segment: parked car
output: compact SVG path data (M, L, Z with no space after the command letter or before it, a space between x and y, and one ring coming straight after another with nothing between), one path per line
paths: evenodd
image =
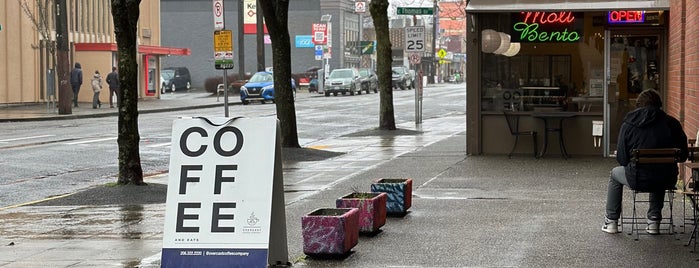
M246 105L253 101L259 100L263 105L267 101L275 102L275 93L273 75L271 72L266 71L262 71L256 73L249 79L247 83L240 88L240 98L242 103ZM294 97L296 92L296 84L293 78L290 81Z
M165 93L168 91L173 92L177 90L189 90L191 87L191 78L189 70L185 67L168 67L161 70L161 93Z
M405 90L406 88L410 88L411 80L409 71L407 67L403 66L395 66L393 67L392 68L392 87L395 89L400 88L401 90Z
M325 79L324 88L324 93L326 97L332 94L336 96L340 93L344 95L349 92L350 95L354 95L356 91L356 93L361 95L361 82L359 72L356 68L346 68L344 69L336 69L331 72L329 76Z
M375 93L379 92L378 91L378 78L375 72L371 69L367 68L362 68L364 69L359 69L359 71L361 82L361 89L365 91L368 95L372 90Z

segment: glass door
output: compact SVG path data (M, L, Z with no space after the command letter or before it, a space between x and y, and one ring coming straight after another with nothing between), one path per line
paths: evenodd
M605 119L604 134L606 146L604 152L605 156L615 156L619 131L625 115L635 108L635 100L641 91L651 88L656 90L664 97L664 78L660 75L666 73L664 64L662 31L657 30L632 31L625 29L623 30L608 30L605 34L605 53L606 79L605 106L604 115Z

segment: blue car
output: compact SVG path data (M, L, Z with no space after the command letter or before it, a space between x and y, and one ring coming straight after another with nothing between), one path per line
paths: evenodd
M259 101L264 104L266 101L270 101L274 103L275 99L275 94L273 76L272 72L265 71L261 71L254 74L248 81L245 85L240 88L240 94L241 102L245 105L249 104L252 101ZM293 79L291 79L291 84L295 98L296 87L295 83Z

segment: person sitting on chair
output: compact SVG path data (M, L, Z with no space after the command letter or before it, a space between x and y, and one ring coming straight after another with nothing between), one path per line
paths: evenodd
M645 231L650 234L658 234L665 192L666 189L671 189L676 184L678 173L677 165L669 164L664 167L655 167L651 169L634 168L629 166L631 149L677 148L681 150L680 161L684 162L688 155L687 138L678 120L661 110L662 103L659 95L654 89L647 89L640 93L636 101L635 110L631 111L625 116L619 132L616 156L617 162L621 165L611 170L607 191L606 214L605 220L602 230L608 233L618 233L618 222L621 212L623 184L633 189L649 192L649 208L647 213L648 225Z

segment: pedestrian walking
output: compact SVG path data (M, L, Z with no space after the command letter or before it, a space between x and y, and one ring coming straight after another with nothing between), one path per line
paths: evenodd
M72 71L71 70L71 75L70 82L72 87L73 95L73 103L74 107L78 107L78 96L80 88L83 82L83 75L80 62L76 62Z
M99 99L100 92L102 88L102 78L98 70L96 70L91 81L91 85L93 90L93 100L92 105L93 109L101 108L101 103Z
M658 234L665 192L669 187L675 185L678 173L678 168L676 164L667 164L661 167L645 168L640 168L630 165L630 150L635 149L674 148L681 149L681 162L686 161L688 153L687 137L679 121L661 110L662 103L659 95L654 89L647 89L640 93L636 101L636 108L625 116L619 133L616 160L621 165L613 168L610 174L607 191L606 215L602 231L609 233L618 233L618 220L620 216L623 191L623 185L634 185L638 189L647 189L650 193L646 232L650 234Z
M117 67L113 67L112 72L108 74L106 78L106 82L109 86L109 93L110 91L109 98L110 108L114 108L113 102L113 98L116 97L117 107L119 107L120 96L119 87L119 79L117 69Z

